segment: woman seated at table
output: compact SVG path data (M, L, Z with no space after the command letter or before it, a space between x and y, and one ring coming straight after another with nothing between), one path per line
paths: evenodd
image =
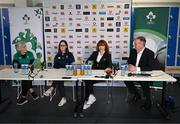
M63 40L61 40L59 44L58 52L55 57L54 60L54 68L58 69L61 68L65 68L65 65L69 65L73 63L75 60L73 54L70 52L69 51L67 41ZM59 106L63 106L66 102L65 94L64 81L54 81L51 86L44 94L46 96L50 96L55 88L57 85L57 87L59 90L60 97L60 101L58 105Z
M31 66L32 64L35 60L32 52L28 51L27 52L27 48L25 42L21 41L16 44L17 53L14 54L13 61L13 66L17 65L19 69L20 67L21 69L21 65L24 64ZM17 105L22 105L28 102L27 97L26 99L27 93L29 91L33 99L33 100L37 100L39 98L35 92L34 91L32 87L32 81L28 80L22 80L21 84L22 88L22 95L19 99L17 103Z
M88 64L91 60L92 64L92 69L102 69L104 70L105 68L105 72L110 72L111 70L112 64L111 55L109 51L109 47L105 40L100 40L97 45L96 49L88 59L87 62ZM90 80L88 81L89 80L85 81L85 102L83 108L84 109L86 109L90 107L96 100L95 96L94 95L93 84L100 82L98 81Z

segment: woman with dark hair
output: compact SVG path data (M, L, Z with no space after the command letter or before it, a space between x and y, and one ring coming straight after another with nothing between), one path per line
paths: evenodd
M105 72L107 72L111 71L112 65L111 55L109 51L109 47L105 40L100 40L97 45L96 50L97 51L94 51L90 57L89 57L86 63L90 63L88 61L91 61L92 65L92 69L105 69ZM84 109L86 109L90 107L96 100L95 96L94 95L93 84L97 83L100 81L96 81L92 80L94 81L85 81L85 102L83 108Z
M58 53L56 55L54 59L54 68L58 69L61 68L65 68L65 65L69 65L73 63L75 60L73 54L70 52L69 51L67 42L65 40L61 40L59 44ZM50 96L52 93L55 87L56 87L56 85L59 90L60 97L60 101L58 105L59 106L63 106L66 102L65 93L64 82L62 81L54 81L51 86L44 94L46 96Z

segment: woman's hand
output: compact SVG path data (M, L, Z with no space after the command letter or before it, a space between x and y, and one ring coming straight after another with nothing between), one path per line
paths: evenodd
M108 68L105 69L105 73L109 74L112 73L112 69L108 67Z

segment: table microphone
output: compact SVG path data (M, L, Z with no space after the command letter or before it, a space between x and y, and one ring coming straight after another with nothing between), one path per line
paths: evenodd
M151 74L143 73L128 73L128 77L135 76L151 76Z

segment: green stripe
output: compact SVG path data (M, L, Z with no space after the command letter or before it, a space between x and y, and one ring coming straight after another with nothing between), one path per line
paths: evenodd
M136 32L147 32L155 35L159 37L165 41L167 40L167 36L164 35L156 31L148 29L137 29L133 31Z

